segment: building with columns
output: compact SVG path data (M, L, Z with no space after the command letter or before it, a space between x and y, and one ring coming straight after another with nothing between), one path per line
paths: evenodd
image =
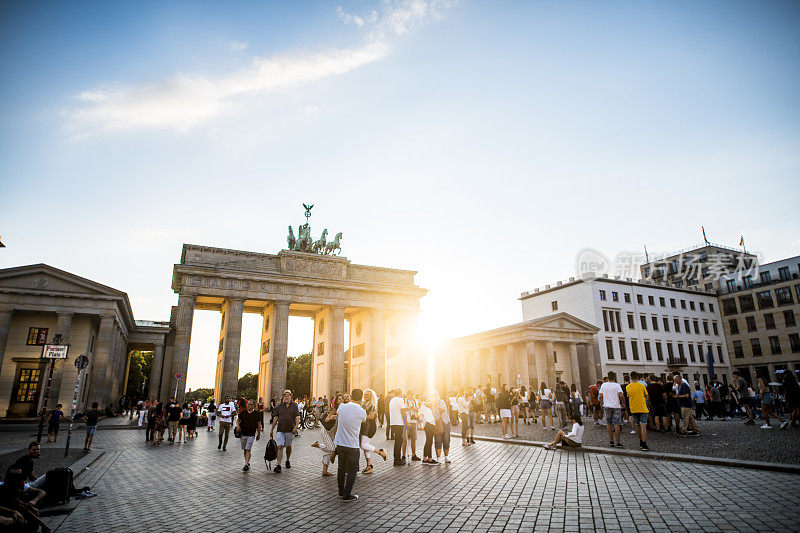
M537 389L543 381L552 387L555 382L562 380L569 384L573 383L581 389L596 379L599 370L595 362L593 339L599 328L564 312L559 313L451 340L443 349L443 356L437 360L437 385L440 391L449 391L467 386L483 386L487 384L497 387L507 384L511 387L524 386Z
M0 417L34 417L42 407L50 363L41 359L43 345L54 341L56 335L61 335L61 343L70 345L67 359L55 361L48 404L49 409L61 402L65 414L70 415L76 386L77 370L74 359L85 353L90 362L78 386L77 412L81 412L95 400L103 407L113 403L125 391L130 351L140 349L154 352L154 372L161 372L160 361L168 348L170 323L134 320L129 300L126 293L44 264L0 269ZM159 381L151 377L149 395L158 396Z
M721 381L729 382L731 378L730 362L715 291L698 287L693 289L681 288L671 284L644 280L636 280L604 277L586 280L574 278L521 294L523 319L527 321L545 317L557 311L563 311L599 329L594 341L593 353L600 376L612 370L621 378L633 370L642 373L661 375L671 372L679 372L687 379L707 383L716 375Z

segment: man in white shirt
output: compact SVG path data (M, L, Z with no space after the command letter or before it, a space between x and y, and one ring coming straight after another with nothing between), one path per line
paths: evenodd
M616 376L614 372L608 372L608 381L601 385L599 393L599 400L604 410L604 417L607 423L607 428L610 441L609 446L621 448L623 447L620 441L621 425L621 414L624 401L624 394L621 387L616 381Z
M401 389L398 388L391 392L393 396L389 403L389 423L394 441L394 450L393 454L395 467L405 465L405 461L401 459L402 449L402 445L404 437L404 431L403 416L406 410L406 406Z
M218 408L219 422L218 449L226 449L233 417L236 413L236 407L230 396L226 396L224 402ZM223 434L224 436L224 443L223 440Z
M339 496L345 502L357 500L358 496L351 493L359 468L360 444L360 433L361 425L366 419L366 412L360 405L364 392L360 389L353 389L349 402L345 395L345 403L338 407L337 412L338 427L334 441L339 462L337 479Z

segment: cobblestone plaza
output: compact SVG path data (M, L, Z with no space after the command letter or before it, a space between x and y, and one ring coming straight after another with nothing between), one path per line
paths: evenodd
M291 468L278 475L269 472L263 462L264 438L255 444L251 472L241 472L242 458L237 439L230 440L227 452L218 451L216 434L201 430L198 438L182 444L152 448L144 444L144 432L133 430L100 430L92 454L103 454L76 480L76 485L91 484L99 496L79 503L70 516L49 519L58 532L117 531L349 531L518 531L755 531L798 530L800 517L800 475L569 451L546 451L538 447L479 441L475 447L462 448L458 439L453 439L452 464L427 469L419 464L397 467L378 461L373 475L359 475L355 489L361 499L349 505L336 498L336 477L321 478L321 453L309 445L317 438L317 430L305 430L295 442ZM2 448L21 447L30 438L29 431L2 432ZM378 433L376 444L390 448Z

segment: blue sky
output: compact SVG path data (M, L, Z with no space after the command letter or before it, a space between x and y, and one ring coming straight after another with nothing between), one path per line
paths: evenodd
M412 2L281 3L5 2L0 6L0 235L7 247L0 252L0 267L45 262L129 292L137 318L166 319L177 299L170 289L171 269L184 242L269 252L284 248L286 225L303 222L301 202L314 203L313 231L344 232L343 253L353 262L419 270L418 283L432 292L423 300L423 316L441 336L461 335L521 320L518 293L574 275L576 254L589 246L611 257L624 250L670 251L703 241L698 227L705 225L710 240L734 246L741 236L768 261L800 254L800 5L796 2ZM197 313L188 385L210 384L201 367L214 357L219 314ZM258 325L246 316L242 372L256 367ZM310 350L310 327L293 320L290 353Z

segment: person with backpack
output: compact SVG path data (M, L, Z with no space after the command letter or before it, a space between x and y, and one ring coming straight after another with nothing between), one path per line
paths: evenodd
M281 463L284 447L286 450L286 461L285 465L287 469L291 467L290 459L294 434L300 421L300 412L296 403L292 401L292 390L286 389L283 394L283 401L277 405L270 435L272 438L276 425L278 430L278 437L276 440L278 446L277 457L278 464L273 470L274 473L281 473Z

